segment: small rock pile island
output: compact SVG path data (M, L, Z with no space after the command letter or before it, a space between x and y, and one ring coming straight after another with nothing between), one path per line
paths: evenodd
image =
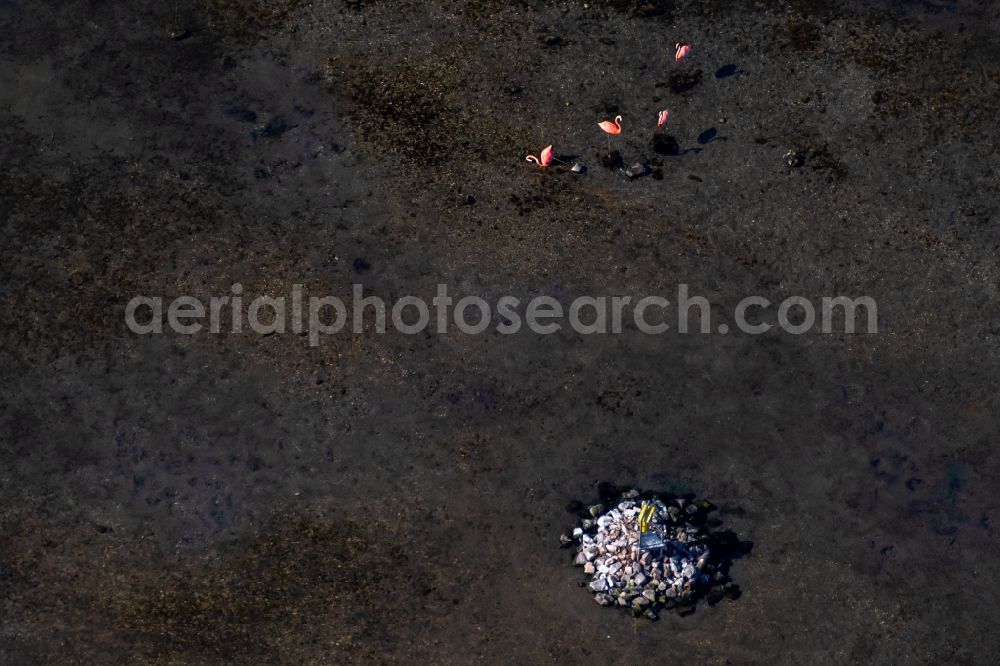
M592 505L572 536L562 535L563 546L573 547L575 565L582 567L588 578L586 585L599 605L629 609L636 616L643 615L652 620L657 620L659 611L677 609L683 616L692 612L698 599L705 596L711 606L726 598L737 599L741 590L727 575L731 561L750 551L751 544L739 541L731 531L712 532L708 526L720 524L707 515L716 508L707 501L695 502L692 497L662 496L633 489L622 493L614 502ZM640 517L645 519L643 533L640 526Z

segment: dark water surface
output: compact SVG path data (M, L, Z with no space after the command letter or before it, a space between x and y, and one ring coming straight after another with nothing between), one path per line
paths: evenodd
M999 640L997 426L997 130L1000 59L997 7L988 3L458 2L196 0L128 3L0 1L0 374L0 663L550 663L689 660L693 663L993 663ZM727 321L742 297L869 295L879 304L876 335L645 335L629 327L620 335L337 334L312 349L303 334L134 335L124 327L124 306L135 294L224 296L237 281L248 295L349 294L352 282L387 300L448 284L455 296L674 295L679 282L712 301L715 321ZM719 504L718 519L755 546L732 570L743 597L653 624L600 608L586 594L557 537L575 521L566 504L593 497L598 480L696 494ZM594 124L620 113L625 131L613 141L628 166L647 158L654 174L631 181L600 166L606 140ZM523 161L549 143L591 167L582 177ZM670 107L669 143L651 144L657 111ZM673 44L693 43L692 58L674 64Z

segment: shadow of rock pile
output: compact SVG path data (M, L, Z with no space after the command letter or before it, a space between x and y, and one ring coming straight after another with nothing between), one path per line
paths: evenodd
M582 520L570 535L564 534L561 538L564 547L572 549L575 564L583 568L587 581L583 583L599 605L630 610L634 615L656 620L663 611L678 611L682 616L694 612L697 602L703 598L712 606L724 598L737 599L741 593L739 586L729 577L731 563L749 552L753 544L739 540L732 531L715 529L721 524L709 516L717 508L706 500L697 501L693 495L662 494L631 489L622 491L609 484L599 484L600 502L586 507L577 501L567 508L580 513ZM643 507L648 507L648 524L644 534L640 534L639 517Z

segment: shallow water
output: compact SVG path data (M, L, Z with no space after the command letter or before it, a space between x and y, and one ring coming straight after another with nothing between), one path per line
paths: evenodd
M989 662L997 617L995 390L996 205L993 151L1000 58L995 7L962 3L802 4L764 10L740 4L579 2L280 3L276 12L252 0L146 3L127 10L76 2L32 4L7 0L0 8L8 39L0 51L2 253L0 303L0 496L2 500L0 661L5 663L146 662L556 662L650 660L681 655L706 663ZM237 281L248 295L349 294L352 282L388 300L410 293L430 299L442 282L458 297L674 295L679 282L713 302L712 320L726 322L742 297L869 295L879 304L875 335L619 334L336 334L313 349L304 335L136 336L124 327L124 305L136 294L226 296ZM706 497L719 505L718 518L755 547L731 569L743 597L652 624L595 605L557 537L575 521L566 504L595 497L599 480ZM606 140L594 123L618 113L626 130L614 141L627 166L646 157L660 174L631 181L599 165ZM524 163L547 144L590 167L583 176ZM651 144L657 111L668 106L677 155L658 155ZM677 66L672 44L692 42L693 56ZM165 35L182 25L192 36L174 42Z

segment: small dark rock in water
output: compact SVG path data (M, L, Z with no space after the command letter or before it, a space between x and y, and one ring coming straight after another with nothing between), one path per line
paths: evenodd
M615 150L611 152L601 156L602 163L606 168L613 169L619 168L623 166L623 160L619 151Z
M278 137L287 131L290 127L284 117L279 115L272 118L267 122L261 131L261 135L268 138Z
M662 180L664 177L663 169L660 167L655 167L652 172L652 177L656 180Z
M365 259L360 257L353 260L353 267L356 272L361 273L366 272L371 269L371 264Z
M237 105L230 108L224 113L229 117L242 122L256 122L257 118L257 114L253 111L245 107Z
M256 179L262 179L266 178L269 174L268 169L261 167L256 167L254 170L254 175Z
M559 45L562 41L561 37L557 35L549 35L545 40L545 45L551 47Z
M626 175L631 179L635 179L643 176L648 174L650 171L649 167L644 164L640 163L635 163L631 168L626 171Z
M615 44L615 40L608 37L602 37L598 39L599 43L609 46L611 46Z
M177 29L171 30L168 34L169 38L174 41L181 41L191 37L192 34L190 30L186 29Z
M790 167L797 168L804 166L806 159L805 154L799 150L792 150L785 154L784 158L786 162Z
M658 133L652 138L652 147L655 152L662 155L677 156L680 152L679 145L675 137Z
M466 205L474 205L476 202L476 197L470 194L464 197L463 202Z

